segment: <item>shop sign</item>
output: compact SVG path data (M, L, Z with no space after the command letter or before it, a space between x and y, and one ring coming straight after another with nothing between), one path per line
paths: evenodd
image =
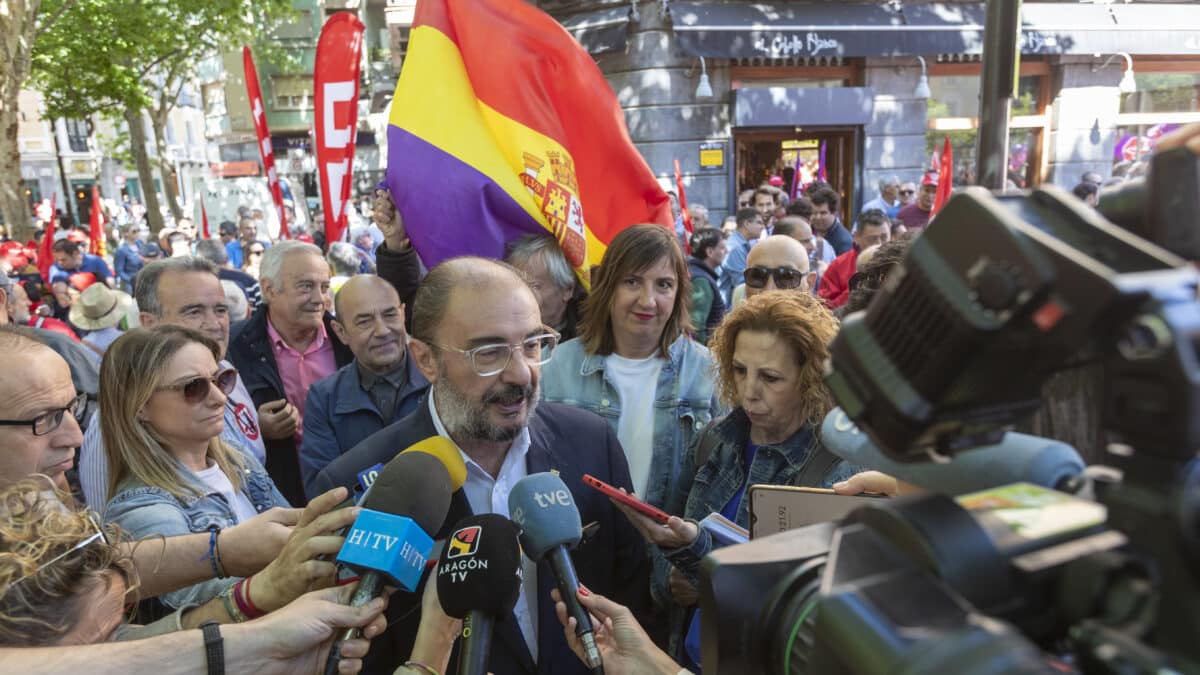
M725 164L724 155L724 144L719 142L708 142L700 144L700 166L701 170L722 170Z
M801 36L797 33L787 34L783 33L773 36L760 36L755 38L754 49L773 58L781 58L841 54L844 45L838 39L823 37L818 32L810 31Z

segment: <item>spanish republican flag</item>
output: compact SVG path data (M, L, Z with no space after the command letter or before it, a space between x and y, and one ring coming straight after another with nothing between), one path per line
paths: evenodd
M599 263L608 244L618 231L633 224L651 222L673 227L667 195L630 140L617 99L590 55L553 18L521 0L419 0L406 58L391 106L386 181L416 250L427 267L459 254L503 258L505 243L527 233L553 233L586 287L590 268Z

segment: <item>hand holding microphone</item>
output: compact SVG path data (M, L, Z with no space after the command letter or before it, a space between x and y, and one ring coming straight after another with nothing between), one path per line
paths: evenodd
M495 620L507 617L515 605L521 589L521 557L516 528L507 518L492 513L465 517L456 524L444 550L436 574L437 599L448 616L463 619L462 630L463 645L460 652L458 674L463 675L486 675Z
M582 535L581 518L570 491L558 476L550 473L535 473L517 481L509 496L509 511L513 521L520 527L520 544L526 555L533 561L547 560L555 576L558 588L570 616L575 619L577 635L583 646L585 664L595 672L603 673L602 663L589 616L578 600L579 581L568 552L579 544Z

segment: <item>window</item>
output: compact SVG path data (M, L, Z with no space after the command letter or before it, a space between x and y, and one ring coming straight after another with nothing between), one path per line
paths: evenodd
M308 110L312 108L311 92L312 82L312 77L302 77L283 76L272 78L272 91L276 110Z
M1121 95L1120 108L1115 127L1112 176L1117 177L1139 176L1145 171L1147 156L1153 152L1160 138L1183 125L1200 121L1200 61L1182 58L1170 61L1134 60L1136 92Z
M85 121L74 119L67 119L65 123L68 139L69 148L72 152L83 153L88 152L88 126Z
M1121 101L1121 113L1174 112L1193 112L1200 111L1200 73L1135 73L1136 93L1122 94Z

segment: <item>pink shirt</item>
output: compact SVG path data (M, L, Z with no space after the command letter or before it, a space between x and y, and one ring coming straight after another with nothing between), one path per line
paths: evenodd
M285 398L298 409L299 417L296 436L297 448L301 444L304 408L309 387L317 381L334 373L337 369L332 343L328 338L324 324L321 324L315 338L303 353L296 350L286 343L273 326L268 315L267 330L280 377L283 384Z

